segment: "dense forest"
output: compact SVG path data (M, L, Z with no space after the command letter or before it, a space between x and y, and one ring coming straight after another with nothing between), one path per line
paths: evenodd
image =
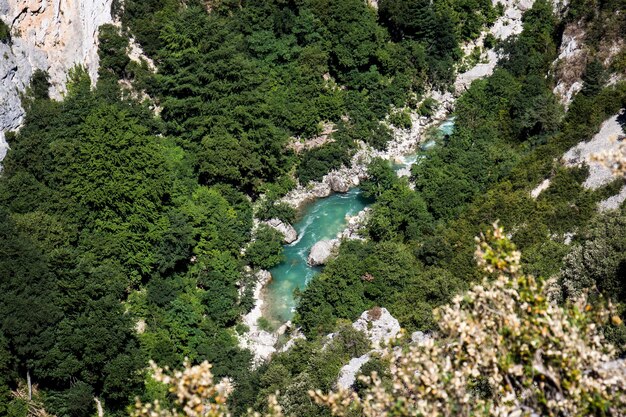
M596 203L618 193L624 184L622 177L592 192L582 186L590 170L586 166L567 168L557 161L571 147L592 137L606 119L626 107L626 82L607 84L610 74L626 74L624 48L610 63L594 59L602 39L626 39L626 5L623 0L572 1L565 13L558 16L549 2L540 0L523 16L523 33L495 45L501 57L493 74L472 84L456 101L454 133L439 140L407 178L398 178L388 160L374 159L360 188L374 202L365 229L366 239L342 242L338 254L298 295L294 324L307 337L255 369L250 351L241 348L236 337L246 330L240 318L253 308L254 273L282 261L282 235L268 227L255 227L255 219L295 220L299 213L278 200L298 184L305 185L350 162L360 142L384 150L395 129L411 126L411 111L429 116L428 92L451 90L457 71L464 63L462 45L478 38L504 11L488 0L379 0L377 9L362 0L215 0L126 0L112 5L121 25L102 25L99 34L100 73L96 85L79 65L68 76L67 93L61 102L50 98L47 73L37 70L22 100L27 112L22 129L7 136L11 149L3 161L0 186L0 415L31 416L34 407L60 417L92 416L101 401L107 416L126 416L137 398L171 404L174 398L150 376L149 361L172 368L209 361L215 376L232 378L235 389L228 403L234 415L244 415L247 409L267 410L267 397L276 392L285 416L331 415L329 408L310 399L308 390L332 390L342 365L370 350L368 339L350 325L364 311L384 305L408 332L436 330L438 322L433 309L447 303L482 276L474 261L475 237L498 219L522 253L525 273L557 280L559 303L581 290L593 290L593 302L604 303L602 295L616 304L617 315L626 320L626 210L598 213ZM566 110L554 93L553 66L565 24L586 21L588 57L581 90ZM335 126L331 141L319 147L295 153L289 141L318 136L329 121ZM622 355L626 350L626 328L615 319L601 330ZM140 63L128 57L131 36L147 56ZM360 371L386 373L384 361L372 360ZM534 200L529 191L549 177L551 186ZM35 384L35 403L24 398L27 379Z

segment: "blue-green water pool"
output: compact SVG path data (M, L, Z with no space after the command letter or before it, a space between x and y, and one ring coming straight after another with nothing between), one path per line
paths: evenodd
M302 290L315 274L319 273L322 268L309 266L306 261L311 247L320 240L335 238L347 225L347 217L355 215L370 203L362 197L360 189L355 188L344 194L334 194L326 198L317 200L304 208L300 220L293 225L298 233L298 240L284 247L285 261L270 270L273 279L265 290L265 307L263 315L270 323L276 326L286 322L292 318L295 307L294 291L297 287ZM425 151L433 147L442 136L452 134L454 127L454 116L441 123L436 135L425 142L416 154L405 156L402 164L397 164L395 168L409 167L422 158L421 152Z
M303 289L312 277L322 269L318 267L310 267L306 262L310 249L317 241L334 238L347 226L347 217L356 215L360 211L367 206L369 202L361 196L361 189L354 188L347 193L343 194L334 194L326 198L317 200L304 208L302 218L293 225L298 233L298 240L284 247L285 261L270 270L273 278L267 288L265 317L274 324L283 323L291 319L295 305L293 293L296 288Z

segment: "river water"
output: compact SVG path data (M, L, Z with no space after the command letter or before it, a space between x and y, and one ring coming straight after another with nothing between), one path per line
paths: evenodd
M321 267L310 267L306 261L311 248L318 240L332 239L347 226L346 217L355 215L367 206L369 202L361 196L361 189L353 188L346 194L334 194L326 198L319 199L304 208L303 215L299 221L293 225L299 236L298 240L284 247L285 261L270 270L272 277L272 282L267 286L266 301L267 309L264 315L272 324L281 324L291 319L295 305L293 293L296 288L303 289L313 276L320 271Z
M347 217L354 216L371 202L363 198L360 189L355 188L344 194L334 194L326 198L319 199L305 207L300 220L293 225L299 236L298 240L284 247L285 261L270 270L273 278L266 290L265 298L267 307L263 315L274 327L284 323L292 318L295 305L294 292L296 288L303 289L313 276L321 271L321 267L310 267L306 262L310 249L317 241L334 238L347 226ZM434 137L424 143L416 154L404 156L402 164L396 164L395 169L408 168L422 159L421 153L435 146L438 140L444 136L452 133L454 126L454 118L450 117L440 125Z

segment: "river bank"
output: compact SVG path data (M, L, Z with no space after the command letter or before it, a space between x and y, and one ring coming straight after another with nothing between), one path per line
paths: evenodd
M476 41L465 45L464 50L466 56L476 47L483 48L484 60L463 73L458 74L454 86L454 94L450 93L430 92L424 96L434 98L439 104L432 117L423 117L414 112L410 114L412 125L410 129L397 129L392 127L393 137L385 151L378 151L360 141L359 148L352 158L350 166L331 171L323 177L321 181L311 183L306 186L299 185L280 200L294 207L301 213L309 205L334 193L346 193L358 186L367 176L367 168L370 162L377 157L391 161L398 167L396 171L399 176L409 176L411 164L418 162L418 158L414 156L426 132L448 119L454 110L456 97L462 94L474 80L488 76L492 73L496 65L498 57L494 50L485 50L483 42L488 32L500 41L522 32L522 14L532 6L534 0L504 0L504 14ZM271 350L275 351L279 336L286 330L286 325L280 326L280 331L265 334L258 324L258 320L272 310L271 303L281 304L278 322L287 317L291 319L291 306L279 297L274 297L270 294L275 287L280 287L281 278L272 279L266 288L259 282L257 286L258 292L257 304L263 306L260 310L255 309L256 321L243 319L250 327L249 333L241 338L246 341L241 345L250 348L255 355L255 362L259 363L272 355ZM286 291L292 287L285 286L279 293L283 297L292 298ZM296 240L292 245L296 246L302 239L302 231L297 230L298 235ZM308 274L304 274L304 284L308 283ZM363 222L366 217L362 211L359 215ZM282 273L280 265L275 268L278 274ZM309 255L298 252L301 258ZM254 334L259 334L259 339L255 340ZM454 121L449 121L447 128L452 125ZM268 346L273 340L275 345ZM270 334L271 338L265 337Z
M336 171L324 177L325 182L316 183L308 189L296 194L297 207L300 212L299 221L286 227L293 229L295 240L284 235L289 243L284 246L285 261L268 271L259 271L256 275L257 282L254 293L255 308L245 316L243 321L249 329L246 334L240 336L240 346L251 349L254 354L254 365L258 366L278 350L280 337L291 331L291 319L295 310L294 289L303 289L314 276L322 270L321 265L336 253L342 240L348 239L360 239L359 231L365 223L370 210L368 206L371 202L363 198L358 187L352 187L345 191L333 191L333 182L341 175L355 174L347 169L340 174ZM452 118L445 119L443 115L418 125L412 130L416 136L410 137L406 134L394 142L394 150L385 154L376 152L377 157L385 157L397 167L396 173L401 176L403 171L409 171L411 166L421 159L419 153L433 146L436 142L436 138L430 138L429 143L424 142L425 133L436 126L440 132L439 136L451 134L454 122ZM311 255L320 243L328 243L328 253ZM358 181L351 182L357 184L366 177L366 167ZM405 149L408 153L400 153L399 149ZM371 161L373 153L368 155Z
M432 92L428 95L440 103L437 109L431 117L421 116L415 112L410 113L412 124L411 129L401 129L390 126L394 137L388 144L386 150L382 151L374 149L363 142L358 143L359 148L352 158L350 167L343 166L339 169L331 171L319 181L312 182L305 186L299 185L284 196L280 201L289 205L300 211L307 204L318 199L327 197L334 193L347 193L351 188L358 187L361 181L367 178L367 167L374 158L380 158L388 160L394 163L403 163L405 157L414 154L417 150L425 132L447 119L454 109L455 97L450 93Z

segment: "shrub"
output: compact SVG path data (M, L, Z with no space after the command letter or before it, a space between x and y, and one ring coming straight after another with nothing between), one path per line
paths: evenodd
M257 213L257 217L262 220L269 220L275 218L282 220L283 222L292 223L296 220L297 213L296 209L286 203L280 202L276 202L264 201L260 206Z
M438 108L439 106L439 102L433 98L431 97L427 97L421 104L418 109L418 113L422 116L424 116L429 117L433 115Z
M11 39L10 28L5 22L0 20L0 42L4 43L8 43Z
M419 345L411 344L398 353L393 349L388 349L385 356L391 360L391 386L387 388L376 374L366 379L370 385L361 396L345 390L324 395L319 391L312 394L317 402L329 406L335 415L453 416L572 415L622 415L626 406L626 381L618 375L626 370L624 361L610 362L615 358L613 346L606 344L598 325L606 321L607 310L590 308L584 297L560 307L548 300L548 286L545 281L521 274L520 254L497 225L491 235L480 243L476 252L478 263L495 281L486 280L438 311L439 329L437 340L431 339Z
M246 248L246 260L254 267L268 269L280 263L283 259L282 234L266 225L261 224L257 230L255 236L255 240Z
M410 115L407 110L398 110L393 112L389 116L389 122L394 126L398 128L405 129L409 129L412 127L412 123Z
M488 33L485 37L483 43L484 47L487 49L492 49L496 44L496 40L495 36L491 33Z

